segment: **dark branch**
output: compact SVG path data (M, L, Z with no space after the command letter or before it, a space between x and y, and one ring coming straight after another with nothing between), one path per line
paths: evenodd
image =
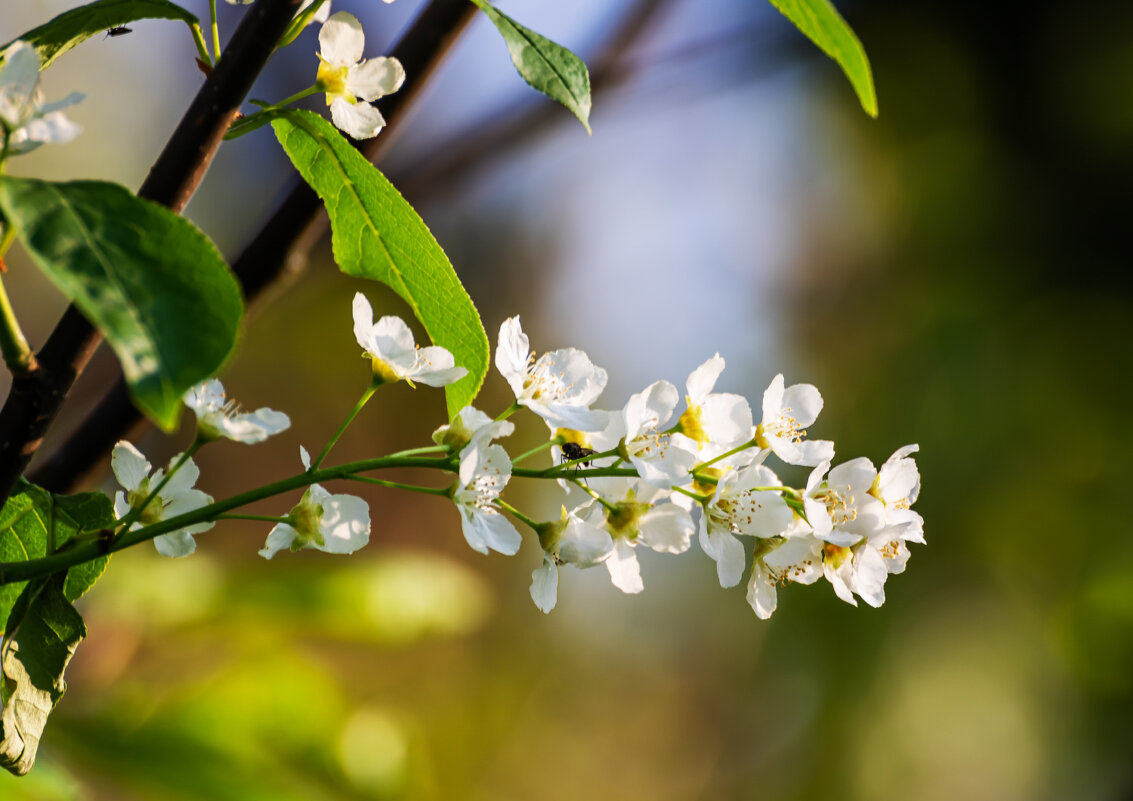
M198 185L242 101L298 8L301 0L258 0L241 22L211 76L205 82L159 156L138 193L140 197L158 202L179 213ZM37 357L37 369L14 379L10 394L0 414L0 497L6 499L41 443L78 374L83 370L101 337L73 305L68 308Z
M356 144L372 162L380 159L403 126L407 108L418 95L450 48L476 13L476 8L467 0L432 0L390 54L400 60L406 71L406 81L401 90L376 102L388 125L379 137ZM249 301L253 300L283 272L289 253L307 251L325 230L326 219L317 195L304 183L296 181L287 198L233 264L233 269ZM66 492L108 452L116 441L126 436L141 417L130 401L124 381L120 378L96 407L55 453L32 473L31 480L54 491Z

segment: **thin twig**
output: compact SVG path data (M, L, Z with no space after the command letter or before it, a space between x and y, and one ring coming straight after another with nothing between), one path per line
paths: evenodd
M401 89L375 103L388 123L380 136L357 145L363 154L372 160L380 159L403 126L405 110L420 93L450 48L476 13L476 8L466 0L432 0L390 54L403 63L407 77ZM290 254L306 253L325 231L326 221L321 200L304 182L296 181L288 196L233 264L233 269L247 299L252 301L283 272ZM141 418L129 398L125 383L120 378L91 413L55 452L30 475L31 480L56 492L67 491L106 454L117 440L123 438Z
M300 0L258 0L242 19L220 61L190 105L137 194L180 213L199 184L247 92L300 4ZM36 369L16 378L0 415L0 498L6 499L36 451L78 374L83 370L102 337L75 307L70 305L38 355Z

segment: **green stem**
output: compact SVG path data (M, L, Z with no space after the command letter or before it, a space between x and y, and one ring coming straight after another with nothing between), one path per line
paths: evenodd
M436 453L450 453L450 448L445 445L434 445L404 450L389 454L389 457L399 457L421 455Z
M198 56L202 62L210 66L214 66L214 62L208 51L207 45L205 41L203 31L198 23L193 23L189 25L198 53Z
M510 513L537 533L539 532L541 526L540 524L524 514L508 503L497 497L496 504L502 509Z
M111 541L94 532L72 538L55 554L31 560L0 563L0 585L24 581L63 571L77 565L198 523L213 520L240 507L319 482L350 478L359 473L382 469L415 468L439 469L454 473L455 468L449 460L424 457L379 457L302 473L231 497L140 529L123 530Z
M538 453L557 445L561 446L564 442L563 437L555 437L525 452L512 460L513 466Z
M572 460L570 460L543 470L544 473L549 473L553 471L562 471L590 461L596 459L606 458L617 455L618 451L614 448L603 452L588 455ZM575 470L572 475L578 474Z
M291 524L292 520L288 517L284 517L261 515L233 514L223 514L216 516L218 520L226 519L235 520L246 520L267 522L278 523Z
M703 503L706 498L702 495L681 487L672 487L672 491L682 494L695 500L699 503Z
M572 478L573 483L580 487L584 491L601 504L608 510L612 512L617 511L617 506L606 499L590 488L579 478Z
M313 85L272 105L264 107L265 111L275 110L289 105L318 92L323 91L317 84Z
M331 450L354 419L373 395L380 384L372 382L350 413L327 443L312 465L311 470L315 470L319 468Z
M2 280L0 278L0 352L6 364L14 375L26 375L35 367L36 361L33 353L22 331L11 304ZM0 259L10 241L10 234L14 234L14 228L9 224L0 247Z
M366 476L353 475L349 476L345 476L346 479L379 486L448 498L450 495L448 488L433 488L373 478Z
M570 469L570 463L565 463L564 465L549 469L529 469L513 467L512 472L513 477L544 479L565 479L569 480L598 477L637 477L638 473L635 469L610 467L582 468Z
M209 0L211 29L213 48L215 56L215 60L219 61L221 54L216 8L216 0Z
M304 29L320 8L324 4L325 0L314 0L313 3L294 18L277 45L277 49L289 45Z
M501 421L506 419L523 407L518 402L514 402L497 417L494 421Z
M720 461L733 455L756 445L756 439L751 440L694 467L691 472L694 474Z

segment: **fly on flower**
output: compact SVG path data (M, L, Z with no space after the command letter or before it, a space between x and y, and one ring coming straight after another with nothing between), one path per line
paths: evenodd
M561 447L560 464L575 461L592 455L596 453L594 449L582 446L574 442L565 442ZM590 459L579 463L583 466L589 467L592 463Z

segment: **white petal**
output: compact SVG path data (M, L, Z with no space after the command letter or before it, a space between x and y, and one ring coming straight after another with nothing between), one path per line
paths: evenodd
M128 491L136 490L149 474L151 465L134 445L122 439L113 447L111 463L113 472L120 485Z
M797 384L789 387L784 391L782 401L783 411L793 417L799 427L804 428L813 424L817 418L823 406L823 399L815 386L808 384Z
M52 143L59 144L69 142L78 136L82 131L82 127L69 119L59 111L31 120L18 131L21 135L21 151L26 152L30 149L27 144L34 143L35 145Z
M266 559L271 559L275 554L284 549L288 548L298 535L297 531L289 525L284 523L278 523L271 531L268 536L264 547L257 552Z
M725 360L717 353L693 371L688 377L686 384L687 393L693 404L701 405L711 392L718 378L725 366Z
M760 619L769 619L777 607L777 592L774 582L764 566L757 560L749 580L746 597L749 603Z
M361 25L357 18L346 12L337 12L328 18L321 28L319 34L320 50L322 58L335 66L352 65L361 60L364 48L364 33Z
M487 555L489 551L476 522L476 516L472 508L466 505L461 505L457 504L462 516L462 532L467 542L472 549L480 553Z
M346 89L364 101L373 101L397 91L405 81L405 72L400 62L395 58L382 57L369 60L358 66L349 68L346 80Z
M868 492L877 476L877 472L870 460L865 457L860 457L839 465L831 469L828 479L829 486L840 494L849 495Z
M305 470L310 470L311 464L311 457L307 450L301 444L299 447L300 458Z
M549 613L557 603L558 568L549 557L545 555L542 564L533 571L530 593L535 604L543 613Z
M356 140L371 138L377 135L385 125L384 119L376 107L364 101L351 103L341 97L333 100L330 106L332 121L336 127Z
M657 552L679 554L689 549L695 528L690 513L673 504L667 504L651 510L642 516L640 523L641 527L639 537L648 547Z
M199 418L207 413L219 410L225 405L226 397L222 383L214 378L201 383L189 389L183 397L183 401Z
M476 531L477 539L491 549L505 555L514 555L518 550L521 543L521 536L512 523L501 514L493 510L492 512L482 511L473 512L471 524Z
M608 532L604 529L586 522L572 515L560 537L557 556L563 561L583 568L591 566L605 559L613 549L614 544Z
M523 392L530 349L529 340L522 330L519 316L506 319L501 325L495 355L495 366L508 383L517 399Z
M667 381L661 380L655 382L640 393L634 394L627 403L623 411L627 434L627 438L632 439L637 437L651 429L660 429L670 418L679 400L679 395L675 386Z
M196 543L191 534L186 528L155 537L154 542L157 551L164 556L176 558L186 556L193 553L196 549Z
M614 548L609 557L604 562L608 570L614 586L626 593L632 594L641 592L643 588L640 572L640 567L632 546L624 538L618 538L614 544Z
M723 450L728 450L750 440L753 423L752 413L747 400L741 396L728 393L721 393L710 396L700 403L701 413L701 424L710 441L714 445L722 446Z
M742 543L728 531L724 529L706 532L702 527L700 541L702 549L712 558L716 561L719 581L722 587L732 587L739 583L745 567L745 553Z
M368 504L361 498L346 494L331 495L321 502L323 513L319 526L324 542L320 550L328 553L343 554L353 553L368 543L371 530L371 525Z
M885 603L884 584L888 574L888 570L884 560L878 551L866 544L855 551L853 559L853 571L852 588L869 606L878 607Z
M784 388L784 378L782 374L778 374L773 380L764 394L762 402L763 423L769 423L778 419L782 411Z
M199 478L200 472L198 467L190 457L169 479L161 493L161 497L170 500L174 499L191 491ZM177 454L170 461L168 468L170 472L183 455Z

